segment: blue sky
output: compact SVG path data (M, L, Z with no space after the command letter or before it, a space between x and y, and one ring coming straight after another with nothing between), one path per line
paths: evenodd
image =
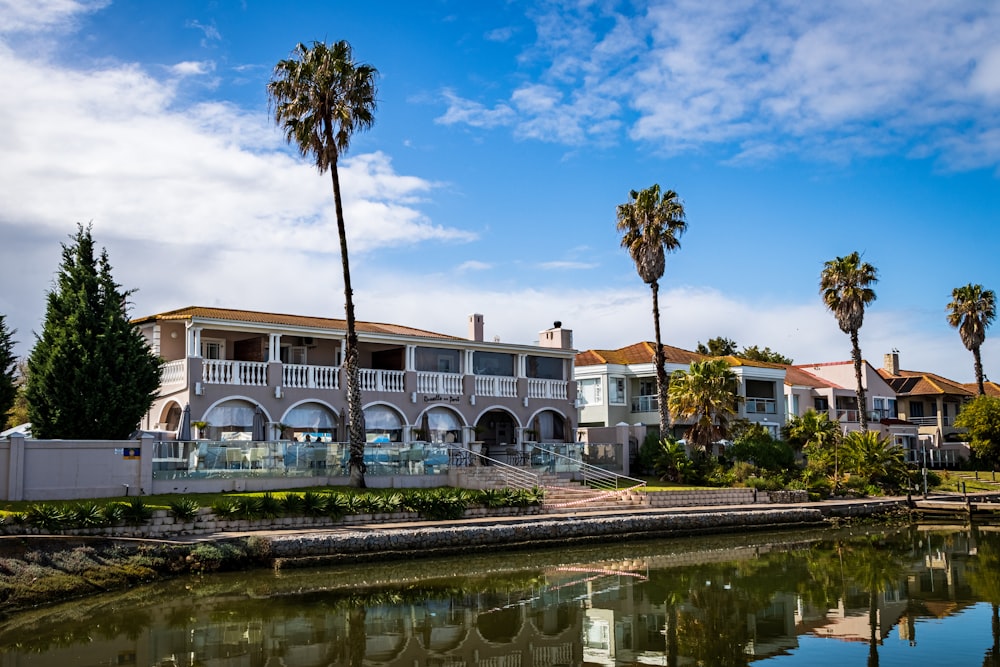
M343 317L343 297L330 182L285 145L268 112L265 88L273 67L299 42L348 40L357 59L381 71L375 127L356 137L341 167L358 317L465 335L468 314L484 313L487 337L528 344L556 319L573 329L578 349L613 348L653 338L649 288L640 281L615 232L615 208L634 190L656 183L679 192L690 225L660 284L664 342L690 349L716 335L774 349L803 363L849 359L849 341L820 302L817 285L824 261L859 250L881 275L861 333L862 354L877 367L890 349L900 349L902 368L934 371L964 382L973 379L971 355L944 319L952 288L972 282L1000 290L997 254L1000 214L1000 4L976 1L790 2L520 2L516 1L306 2L0 0L0 155L0 307L26 354L39 330L61 248L78 223L92 221L96 242L108 249L118 282L135 291L132 314L140 316L192 304ZM986 374L1000 380L1000 333L991 329L983 352Z

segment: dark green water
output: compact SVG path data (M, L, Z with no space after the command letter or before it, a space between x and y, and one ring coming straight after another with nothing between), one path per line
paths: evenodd
M404 665L408 667L554 667L560 665L825 665L1000 665L1000 532L993 527L915 527L759 534L701 539L667 540L306 570L269 571L190 578L20 614L0 625L0 667L111 665L210 666Z

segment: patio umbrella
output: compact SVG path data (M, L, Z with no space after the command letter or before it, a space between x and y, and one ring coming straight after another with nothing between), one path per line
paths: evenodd
M181 415L178 433L177 440L182 441L191 441L192 439L191 426L192 428L190 408L189 404L185 404Z
M262 441L266 440L265 425L265 417L261 407L257 406L254 413L252 425L251 440L256 441Z

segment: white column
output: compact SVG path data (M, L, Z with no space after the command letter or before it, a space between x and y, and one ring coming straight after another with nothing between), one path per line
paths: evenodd
M411 371L415 370L415 345L407 345L405 349L406 351L404 365L404 371Z
M526 377L526 354L517 354L517 362L516 377Z
M201 357L201 347L200 340L202 328L200 327L191 327L187 330L186 345L186 356L191 357Z

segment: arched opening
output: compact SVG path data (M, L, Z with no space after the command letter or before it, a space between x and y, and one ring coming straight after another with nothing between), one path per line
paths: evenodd
M230 399L211 408L205 416L204 420L209 425L203 429L203 436L210 440L251 440L255 406L248 401L240 399Z
M182 410L180 406L177 402L171 401L164 408L161 414L158 426L158 430L177 431L179 427Z
M282 419L282 423L285 427L281 434L281 438L302 441L315 441L330 442L334 441L337 432L338 420L336 415L327 407L317 403L304 403L291 408Z
M551 410L545 410L538 413L531 422L530 433L526 433L526 439L546 443L560 443L566 441L566 423L564 418L556 412Z
M403 421L399 413L388 405L373 405L364 409L366 441L382 443L402 441Z
M499 644L508 644L520 633L522 625L522 615L520 606L515 605L478 614L476 621L476 628L483 639L489 642Z
M460 443L462 439L462 426L458 416L452 411L443 407L435 407L426 411L421 419L420 432L415 434L424 437L415 437L416 440L424 440L434 443Z
M476 434L476 440L483 442L482 453L487 456L495 457L505 453L508 448L512 447L516 440L516 422L511 414L503 410L494 409L485 413L480 417L475 426Z

